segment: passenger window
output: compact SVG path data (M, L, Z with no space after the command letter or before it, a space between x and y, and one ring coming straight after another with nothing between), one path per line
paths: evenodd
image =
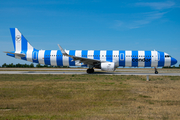
M165 55L165 57L172 57L169 55Z

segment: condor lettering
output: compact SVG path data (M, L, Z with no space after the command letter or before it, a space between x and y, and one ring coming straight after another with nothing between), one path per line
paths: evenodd
M146 58L142 59L139 59L135 58L137 59L133 58L132 61L135 62L150 62L152 60L150 59L144 59Z

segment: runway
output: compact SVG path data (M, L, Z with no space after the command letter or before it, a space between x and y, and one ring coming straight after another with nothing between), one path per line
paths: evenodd
M21 70L25 71L23 70L28 71L85 71L88 69L86 68L0 68L0 71L6 70L4 71L8 70L12 71L16 70L21 71ZM153 71L155 70L150 68L144 69L138 69L134 68L136 69L129 68L131 69L124 68L122 69L116 69L116 71ZM101 71L101 69L95 69L95 71Z
M0 74L68 74L66 75L74 74L83 75L81 74L85 75L88 74L84 71L85 72L70 71L0 71ZM89 75L146 75L161 76L180 76L180 73L162 73L156 74L152 73L148 73L132 72L95 72Z

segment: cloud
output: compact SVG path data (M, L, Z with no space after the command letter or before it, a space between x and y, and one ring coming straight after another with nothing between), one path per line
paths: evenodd
M173 7L175 4L175 3L171 1L168 1L164 2L142 2L136 3L136 6L142 6L147 7L145 6L150 7L151 7L151 8L159 10L166 9Z
M136 18L135 20L132 15L131 17L132 17L131 19L127 21L117 20L113 21L115 22L114 28L121 29L121 28L124 29L134 29L142 27L147 24L151 24L150 23L163 17L163 15L167 13L168 12L161 12L155 11L155 12L139 13L138 13L134 16L140 16L140 18L138 19Z
M134 4L137 6L150 7L154 9L155 9L155 11L153 10L152 12L136 13L126 16L129 19L127 19L124 17L126 20L127 21L123 20L115 20L114 22L115 24L114 23L114 28L119 29L134 29L138 28L143 27L148 24L152 23L153 21L161 19L161 22L163 17L167 12L168 14L168 11L164 9L172 8L175 4L175 3L171 1L167 1L165 2L141 2Z
M116 23L116 27L121 27L124 23L123 22L119 20L115 20Z
M148 24L154 21L155 20L162 18L165 13L166 15L166 12L158 13L160 12L150 12L148 13L143 13L142 15L144 18L140 20L137 20L133 21L133 24L134 28L138 28L142 26L143 25ZM131 30L133 28L132 26Z

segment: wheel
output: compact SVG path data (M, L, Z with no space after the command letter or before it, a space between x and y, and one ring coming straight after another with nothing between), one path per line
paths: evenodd
M88 70L85 72L90 73L90 69L86 69Z
M94 73L94 69L87 69L87 73Z
M158 74L158 71L155 71L155 74Z
M93 70L92 68L91 73L94 73L94 69Z

